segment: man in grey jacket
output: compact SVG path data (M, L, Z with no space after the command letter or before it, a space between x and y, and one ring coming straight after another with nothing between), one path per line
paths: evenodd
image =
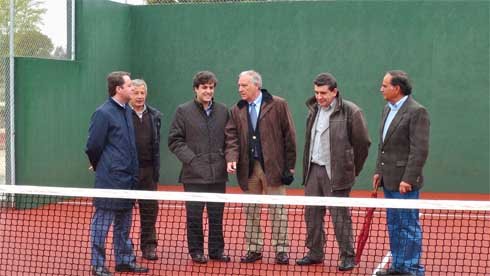
M224 193L227 180L226 164L224 155L225 137L224 129L228 119L228 109L222 104L214 101L214 91L218 81L213 73L208 71L201 71L194 76L193 83L195 98L179 106L176 111L170 127L168 139L168 147L182 163L182 168L179 181L183 183L185 192L199 192ZM209 223L209 244L208 251L210 259L223 262L230 262L230 257L224 254L224 242L222 226L224 203L208 202L186 202L187 228L188 247L190 256L195 263L206 263L207 259L204 254L204 241L202 220L204 207L207 208Z
M353 103L342 99L334 76L329 73L321 73L314 79L314 91L315 95L306 102L309 111L307 121L303 164L304 168L304 174L305 196L325 196L348 197L356 177L361 171L368 154L368 150L371 143L366 123L360 108ZM307 228L307 236L306 245L309 250L308 254L301 259L297 260L297 265L309 265L322 263L324 256L323 250L325 243L324 220L326 208L321 206L305 206L305 217ZM340 253L340 263L338 267L339 271L349 271L355 267L354 256L352 221L349 209L344 207L329 207L330 212Z
M383 186L385 198L404 199L418 199L420 195L420 190L423 186L423 167L428 156L429 144L429 131L430 125L429 116L426 108L414 100L411 95L412 87L408 74L398 69L385 73L380 90L384 98L388 102L383 111L379 132L380 139L375 173L373 177L373 187ZM377 271L376 275L414 275L421 276L425 275L425 269L420 262L422 250L422 231L419 221L419 209L387 209L387 223L390 242L390 249L392 257L391 266L388 270Z

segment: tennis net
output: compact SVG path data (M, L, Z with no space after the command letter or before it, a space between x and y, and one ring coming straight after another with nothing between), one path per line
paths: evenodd
M353 229L354 246L359 251L359 240L367 219L371 219L368 238L359 261L349 275L375 275L377 271L390 267L391 258L390 246L386 221L386 209L418 209L423 236L421 264L425 267L425 275L490 275L490 201L422 200L399 200L391 199L248 195L240 194L218 194L113 190L27 186L0 186L0 197L2 201L0 208L0 275L91 275L91 253L90 226L94 210L92 203L94 198L118 198L140 200L158 200L159 211L157 220L158 260L149 261L142 258L140 248L140 224L137 205L133 208L132 224L130 235L138 263L149 268L149 275L339 275L338 266L340 261L339 250L328 209L325 218L325 242L323 263L301 267L294 262L309 253L306 244L305 206L328 206L347 207L351 214ZM223 232L225 243L225 253L231 257L231 262L219 262L211 260L204 264L194 263L188 253L185 202L225 202ZM244 212L245 206L258 206L264 240L261 260L253 263L241 263L240 258L246 254L246 220ZM284 232L287 238L289 265L278 265L275 260L276 254L274 247L273 218L268 213L274 210L271 206L282 206L287 219L287 228ZM107 238L105 265L114 273L115 261L111 229ZM205 211L203 223L206 238L209 226ZM204 252L207 256L207 237Z

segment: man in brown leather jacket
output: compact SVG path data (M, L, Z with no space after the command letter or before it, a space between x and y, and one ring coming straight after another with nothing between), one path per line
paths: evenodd
M262 79L259 73L252 71L244 71L239 76L238 87L241 100L231 108L229 121L226 127L226 150L227 170L230 174L236 172L240 188L247 193L254 194L285 195L286 191L285 184L290 184L291 176L294 172L296 157L296 150L295 131L292 118L286 101L279 97L271 95L268 91L262 88ZM241 258L242 263L251 263L262 259L263 237L260 227L260 206L254 205L245 205L245 213L247 218L245 235L247 246L247 255ZM272 222L272 241L276 254L275 263L280 264L289 264L288 254L289 246L287 238L287 210L280 205L270 205L269 212Z
M368 150L371 143L365 119L360 108L350 101L343 100L337 87L336 79L329 73L321 73L314 80L314 91L315 95L306 102L309 111L307 119L303 166L304 172L305 196L325 196L348 197L356 177L361 171L368 154ZM305 217L307 228L307 234L306 245L310 251L301 259L297 260L297 265L307 265L323 263L324 254L323 250L325 242L324 219L326 208L321 206L305 206ZM338 268L341 272L351 270L355 267L354 256L352 221L349 209L344 207L329 207L330 212L340 253L340 263Z

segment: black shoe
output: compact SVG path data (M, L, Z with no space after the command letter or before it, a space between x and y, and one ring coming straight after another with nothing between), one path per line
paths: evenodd
M308 265L319 264L323 263L323 260L320 259L318 260L313 259L307 255L308 256L303 257L302 259L298 259L296 262L297 265L304 266Z
M248 251L246 255L247 256L243 256L240 261L243 263L252 263L254 262L262 259L262 253L250 251Z
M289 258L286 252L280 252L276 254L276 256L275 260L276 264L289 264Z
M150 250L144 250L143 253L142 257L147 260L158 260L158 257L154 249Z
M149 272L149 269L145 267L140 266L136 264L118 264L120 265L116 265L116 272L128 272L141 273L145 273Z
M350 259L343 259L338 267L338 270L341 271L349 271L355 268L356 264L355 264L354 260Z
M230 262L231 260L232 259L228 256L223 254L216 256L210 256L210 259L215 261L224 262Z
M92 275L95 276L112 276L112 275L108 269L104 266L98 266L100 267L94 266L92 266Z
M191 254L192 261L195 263L202 264L203 264L207 263L207 259L202 253L198 253L196 254Z
M381 270L376 272L376 275L379 276L391 275L406 276L413 276L415 275L409 272L401 272L393 269L389 269L387 270Z

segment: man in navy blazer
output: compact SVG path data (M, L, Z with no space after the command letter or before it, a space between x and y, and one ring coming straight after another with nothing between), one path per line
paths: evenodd
M412 86L407 73L399 70L395 70L386 72L380 90L384 98L388 103L384 109L380 126L380 139L375 173L373 177L373 187L383 186L385 198L406 199L419 199L420 190L423 186L423 167L428 156L429 140L429 129L430 125L428 112L425 107L416 102L411 96ZM392 259L390 269L379 271L375 275L424 275L425 270L420 262L422 249L422 233L419 221L419 209L387 209L387 221Z
M138 179L138 161L134 129L132 121L132 110L127 104L133 91L132 82L128 72L111 72L107 78L109 97L106 102L97 108L91 119L86 147L86 153L89 159L91 167L95 172L95 188L108 189L134 189ZM114 223L114 248L116 259L116 272L136 272L141 273L148 272L147 268L136 265L132 242L129 236L132 217L133 200L125 199L95 198L94 201L95 211L90 228L92 251L91 259L92 275L101 276L110 276L111 274L105 266L105 242L110 226Z

